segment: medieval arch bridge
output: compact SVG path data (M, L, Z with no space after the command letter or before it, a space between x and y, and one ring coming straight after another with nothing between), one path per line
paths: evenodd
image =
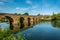
M8 19L10 23L10 27L11 29L15 29L18 28L19 24L18 26L18 22L21 26L20 28L23 28L23 26L26 25L30 26L31 24L31 26L36 24L39 23L40 19L40 16L35 15L37 16L29 15L25 15L13 14L0 14L0 20L4 19L5 22L7 18ZM24 23L25 23L26 24L24 24Z

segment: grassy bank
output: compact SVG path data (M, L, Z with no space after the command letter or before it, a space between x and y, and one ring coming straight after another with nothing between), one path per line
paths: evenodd
M41 19L41 21L51 21L51 19Z
M0 40L25 40L25 38L21 36L20 32L17 33L17 38L12 35L14 35L11 31L10 29L2 30L4 29L0 28Z

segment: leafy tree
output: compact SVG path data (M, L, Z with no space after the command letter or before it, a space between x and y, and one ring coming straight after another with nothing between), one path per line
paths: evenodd
M27 12L22 15L29 15Z
M18 13L13 13L16 14Z
M52 19L55 20L60 19L60 13L56 14L54 14L52 15Z
M40 14L37 15L40 16Z

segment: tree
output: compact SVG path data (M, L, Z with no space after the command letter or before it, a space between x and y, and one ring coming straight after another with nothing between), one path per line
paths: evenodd
M13 13L16 14L18 13Z
M22 15L29 15L27 12Z
M40 14L37 15L40 16Z
M52 18L53 19L55 20L60 19L60 13L56 14L53 13Z

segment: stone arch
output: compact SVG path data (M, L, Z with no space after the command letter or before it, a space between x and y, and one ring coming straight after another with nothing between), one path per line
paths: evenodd
M28 18L28 26L30 26L30 18Z
M5 18L9 20L11 22L13 22L13 18L9 17L10 16L5 16Z
M33 24L35 24L34 21L34 17L33 20Z
M20 17L20 28L22 29L24 26L24 17Z
M4 17L9 20L10 25L10 29L13 29L13 23L12 25L13 19L11 17L7 16Z

